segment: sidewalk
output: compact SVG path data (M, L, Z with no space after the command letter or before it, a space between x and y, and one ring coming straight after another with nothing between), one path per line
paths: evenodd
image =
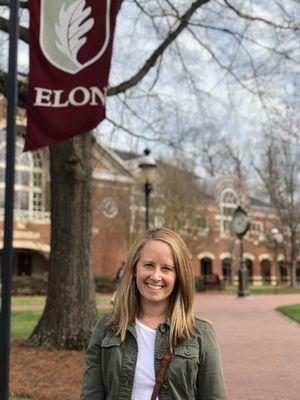
M209 296L198 294L195 303L196 315L204 317L213 322L221 348L225 377L229 400L300 400L300 325L275 311L275 307L289 304L300 303L300 295L259 295L240 298L233 296L217 294Z

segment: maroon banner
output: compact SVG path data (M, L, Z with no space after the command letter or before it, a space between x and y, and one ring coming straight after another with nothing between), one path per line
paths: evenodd
M96 127L105 117L105 95L110 68L115 22L119 6L119 0L30 0L30 58L29 91L27 99L27 133L25 143L25 151L32 150L59 142L81 133L87 132Z

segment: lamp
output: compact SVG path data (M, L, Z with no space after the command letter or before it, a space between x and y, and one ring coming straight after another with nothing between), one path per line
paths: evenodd
M145 149L144 152L144 156L141 160L139 164L139 165L144 183L145 203L145 226L147 230L149 227L149 200L150 194L153 188L153 182L155 181L156 175L156 168L157 166L154 158L150 155L151 153L150 149Z

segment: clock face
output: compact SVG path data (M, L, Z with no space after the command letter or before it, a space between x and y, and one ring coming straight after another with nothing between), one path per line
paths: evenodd
M111 219L117 216L118 212L118 206L115 200L111 197L105 197L102 201L101 206L102 212L104 216Z
M233 228L234 232L238 235L242 235L243 234L247 231L249 224L249 217L246 215L242 213L238 213L234 216L233 221Z

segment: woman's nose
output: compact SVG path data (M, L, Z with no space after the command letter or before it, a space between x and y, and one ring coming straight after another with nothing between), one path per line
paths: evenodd
M156 266L153 270L151 275L152 279L159 280L161 277L161 271L159 266Z

